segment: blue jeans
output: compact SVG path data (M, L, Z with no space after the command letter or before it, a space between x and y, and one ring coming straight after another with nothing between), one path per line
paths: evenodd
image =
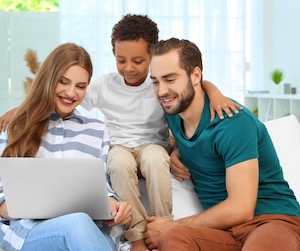
M96 251L115 251L116 249L114 242L108 234L100 229L88 215L84 213L74 213L42 221L38 223L31 229L26 238L23 246L22 251L43 251L47 250L56 251L79 251L83 250Z

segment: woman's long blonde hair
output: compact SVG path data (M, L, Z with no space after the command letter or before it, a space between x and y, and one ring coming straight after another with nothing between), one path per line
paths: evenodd
M8 126L8 143L3 153L2 157L34 157L38 150L43 136L47 131L49 122L49 117L53 112L55 108L54 98L56 85L68 68L74 65L79 65L88 71L90 81L93 69L90 57L86 50L80 46L72 43L66 43L59 46L52 51L41 66L24 101L18 108Z

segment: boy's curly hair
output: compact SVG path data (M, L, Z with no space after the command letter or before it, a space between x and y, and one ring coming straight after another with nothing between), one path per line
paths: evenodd
M134 40L143 39L147 42L150 49L150 46L158 41L158 35L159 31L155 22L150 19L147 15L135 15L127 14L117 23L114 26L112 30L111 41L113 54L115 50L115 41L130 41Z

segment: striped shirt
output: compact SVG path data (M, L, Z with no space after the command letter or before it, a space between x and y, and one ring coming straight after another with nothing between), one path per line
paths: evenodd
M106 162L110 144L110 140L107 127L103 122L95 119L84 117L75 111L74 114L64 119L61 118L58 114L54 113L50 116L48 131L42 139L42 141L38 151L35 157L52 158L73 158L77 157L88 158L99 158L103 159L106 170ZM8 220L0 217L0 248L14 251L21 250L26 236L32 227L39 221L35 220L22 219L20 220ZM131 244L123 241L123 226L116 226L110 229L107 225L96 222L99 226L109 233L112 238L115 242L118 250L130 250ZM7 142L7 132L0 132L0 154L2 154ZM108 195L113 196L119 200L111 188L108 175L107 176L107 181ZM0 205L5 200L5 196L3 192L1 180L0 182Z

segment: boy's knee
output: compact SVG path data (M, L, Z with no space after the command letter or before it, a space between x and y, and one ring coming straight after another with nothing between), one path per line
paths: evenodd
M122 162L121 158L119 161L116 161L108 163L107 167L108 173L111 177L111 178L115 177L119 177L124 178L129 177L132 175L136 175L137 169L137 164L127 163L123 160Z
M149 145L144 149L142 154L141 155L141 163L146 166L151 166L151 169L156 169L161 171L164 168L169 170L170 158L169 154L168 153L165 148L159 145L156 145L152 144L154 145Z

